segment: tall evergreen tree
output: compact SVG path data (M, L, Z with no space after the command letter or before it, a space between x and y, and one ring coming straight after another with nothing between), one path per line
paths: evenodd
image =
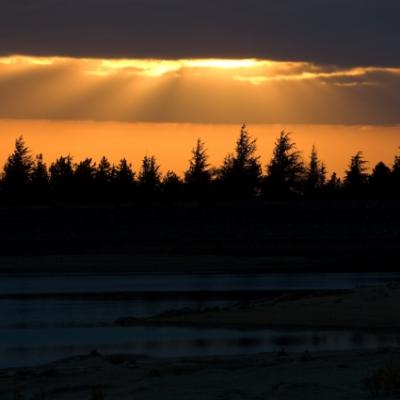
M289 133L282 131L275 144L273 152L273 156L270 162L267 166L267 175L264 182L263 189L263 196L266 197L288 198L300 193L301 188L304 178L305 167L301 157L301 153L296 149L296 143L293 142Z
M119 165L115 168L114 173L114 177L117 183L120 184L125 185L129 185L133 183L134 182L135 174L132 169L132 165L124 158L119 161Z
M44 162L42 154L38 154L35 159L32 169L31 174L30 185L32 190L32 194L35 199L42 201L48 199L49 193L49 174L46 163Z
M32 170L34 163L29 149L25 144L23 137L21 136L16 139L14 152L9 156L4 166L3 181L4 188L7 194L17 199L20 195L27 190L27 186L30 181Z
M392 192L395 196L400 196L400 154L396 155L394 161L391 174L392 176L391 180Z
M350 162L349 169L345 172L344 186L345 190L348 195L357 197L365 194L367 187L368 180L367 167L366 168L367 161L365 160L361 151L359 151L352 157Z
M95 172L95 178L96 184L102 187L105 187L111 183L113 173L113 169L110 162L109 161L105 156L103 156L100 161Z
M189 198L196 199L203 199L209 197L210 193L212 175L212 171L208 162L208 157L204 142L198 139L195 147L192 151L192 157L189 161L189 167L185 174L185 184Z
M243 125L236 143L235 154L230 154L225 158L222 166L218 172L218 176L222 191L222 195L229 199L235 200L240 199L240 200L253 198L256 195L259 188L262 172L261 165L259 161L259 157L255 155L257 149L256 144L256 140L249 135L245 125Z
M135 174L130 163L124 158L119 161L119 164L113 168L112 177L112 184L114 189L115 197L118 201L131 201L134 195L136 187Z
M53 185L70 184L72 180L74 174L72 160L73 162L73 158L70 155L66 156L62 156L55 160L50 166L50 180Z
M94 176L95 194L96 192L97 201L103 202L111 199L112 195L111 185L112 185L114 171L113 167L107 158L103 156L100 161L95 171Z
M139 176L139 186L141 195L147 198L153 197L159 192L161 184L161 175L159 171L160 167L157 164L155 156L148 156L146 155L143 160Z
M319 160L316 148L313 146L311 151L309 164L306 169L305 178L305 185L304 189L307 196L311 196L315 195L323 188L326 181L326 169L324 164Z
M74 176L75 182L79 184L80 185L91 185L93 182L96 172L96 166L94 162L93 162L91 158L87 158L76 164L74 171Z
M69 155L65 156L62 156L57 159L51 164L49 169L50 175L50 182L51 188L54 194L58 199L63 200L68 200L74 198L73 187L73 179L74 173L72 159L73 158Z

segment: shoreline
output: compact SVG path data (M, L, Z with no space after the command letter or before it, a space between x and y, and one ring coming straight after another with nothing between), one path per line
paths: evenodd
M215 309L195 311L189 310L182 312L178 310L167 312L157 316L144 318L127 317L115 321L115 325L120 326L150 325L165 326L176 326L236 328L267 328L271 327L313 329L356 329L389 330L400 331L400 287L396 285L386 285L338 292L294 293L287 293L274 298L229 306L219 309Z

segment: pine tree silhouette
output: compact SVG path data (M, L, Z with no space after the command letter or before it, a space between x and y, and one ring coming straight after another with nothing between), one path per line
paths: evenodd
M392 174L391 182L392 192L396 197L400 197L400 154L396 155L394 161L391 176Z
M51 188L56 199L63 201L70 200L74 198L73 187L73 178L74 174L72 161L73 161L72 157L70 155L66 156L62 156L55 160L51 165L49 169L50 175L50 182Z
M177 202L182 200L183 190L183 182L175 172L171 171L167 171L162 181L162 197L164 201L171 202Z
M74 186L75 198L79 201L83 201L92 200L95 198L94 187L95 183L96 167L91 158L86 158L75 166L73 178Z
M400 196L400 155L395 156L392 169L382 162L377 163L370 176L367 172L366 162L361 151L352 157L344 178L343 184L335 172L326 183L326 171L324 163L320 161L316 148L312 147L309 161L306 166L289 133L282 131L276 141L271 161L267 166L266 176L262 178L262 170L257 152L256 140L250 136L245 125L242 125L234 153L226 156L222 165L217 171L209 164L207 150L203 141L198 139L192 153L188 168L185 172L183 180L173 171L168 171L162 180L159 166L154 156L145 156L137 179L130 163L123 157L115 167L106 157L102 157L98 165L89 157L74 165L71 155L58 157L50 166L48 170L42 154L38 154L34 160L22 136L16 139L14 151L7 158L0 181L1 199L14 202L50 202L54 200L65 202L133 202L141 200L174 202L181 201L211 201L225 200L242 201L260 197L265 198L284 199L302 197L329 198L348 197L359 198Z
M126 159L124 158L119 161L118 166L113 168L112 175L112 183L114 195L114 200L121 202L129 202L134 200L134 196L136 191L136 185L135 174L132 169L132 165L128 163Z
M10 197L15 201L26 201L24 197L27 191L27 186L30 182L31 174L34 164L33 160L30 154L30 150L25 144L23 137L21 136L16 139L14 152L9 156L4 166L3 181L3 186L8 196Z
M305 178L304 187L305 195L313 197L319 193L323 188L325 184L326 180L326 169L324 164L319 160L316 148L313 145L310 156L310 160L305 172Z
M161 175L159 171L160 168L157 164L155 156L148 156L146 155L142 161L142 164L139 176L139 188L141 196L146 199L155 198L158 193L159 193L161 185Z
M365 160L361 151L359 151L352 157L350 163L349 168L346 172L344 182L344 189L348 195L358 197L364 195L366 192L368 180L367 167L366 168L367 161Z
M256 140L249 135L245 123L241 129L239 137L236 143L235 154L230 154L225 158L222 166L218 171L218 177L223 197L232 200L241 200L253 198L257 193L259 188L262 172L261 165L259 161L259 157L255 155L257 149L256 144Z
M264 182L263 189L263 197L282 198L289 198L294 196L298 196L301 192L301 188L304 178L305 168L301 157L301 153L296 149L296 145L291 139L291 133L287 133L283 130L275 143L275 147L273 151L273 156L267 167L267 175Z
M50 187L49 182L49 174L46 163L44 162L42 154L38 154L35 159L32 169L30 179L30 184L33 200L38 201L49 201L49 191Z
M192 151L192 157L189 161L189 167L185 174L185 182L188 198L198 200L205 199L210 196L211 182L213 173L208 162L208 157L204 142L198 139L195 147Z

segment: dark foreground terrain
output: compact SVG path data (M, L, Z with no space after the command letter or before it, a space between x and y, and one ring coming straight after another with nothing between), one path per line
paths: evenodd
M400 202L393 200L370 201L354 200L334 201L302 201L290 203L262 203L258 202L242 204L183 204L177 205L147 204L104 206L55 205L51 206L0 206L0 267L2 271L44 270L107 271L216 271L275 271L296 270L387 271L400 269L398 258L400 239Z
M26 206L0 207L0 272L8 273L48 271L61 272L115 272L119 271L166 272L244 272L399 271L400 203L395 201L350 201L346 200L282 203L212 204L185 204L175 205L145 204L110 206ZM390 400L400 392L399 349L377 348L369 350L340 351L319 353L289 353L283 348L269 354L159 359L127 354L102 355L95 351L90 354L30 368L0 370L0 399L80 400L125 399L208 399L225 400L244 399L258 400L265 399L365 399L378 394ZM116 321L115 325L146 324L181 326L255 328L273 326L337 329L388 329L395 335L399 330L399 287L392 284L378 289L361 289L302 297L284 294L277 299L265 299L207 312L174 313L143 320L127 315L127 319Z
M298 353L288 354L284 351L249 356L205 357L185 359L154 359L126 355L102 356L96 353L90 355L77 357L34 368L14 370L4 370L0 372L0 395L2 399L15 399L88 400L92 399L185 400L189 399L202 400L250 400L280 399L318 400L345 399L354 400L370 398L377 393L388 399L394 399L398 386L390 379L391 386L385 390L382 385L383 379L374 384L374 375L386 370L398 378L400 366L396 362L400 354L398 350L388 349L325 353Z

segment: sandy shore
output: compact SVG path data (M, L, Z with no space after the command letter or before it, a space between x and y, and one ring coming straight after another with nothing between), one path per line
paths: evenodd
M238 399L265 400L295 399L299 400L368 399L372 393L364 381L384 366L395 365L388 376L400 385L400 349L379 348L374 350L309 353L288 353L283 350L277 352L249 355L156 359L135 355L113 355L103 356L95 352L89 355L76 357L38 367L0 370L0 399L75 400L114 400L120 399L153 400L157 399L170 400L234 400ZM253 328L270 326L336 328L342 327L362 329L389 329L395 331L400 328L400 287L393 285L387 287L359 289L340 293L323 292L311 294L293 293L279 296L268 300L243 304L220 310L173 312L144 320L126 319L120 324L151 324L211 326ZM384 399L392 399L387 394Z
M150 324L203 326L249 328L279 327L302 328L346 328L369 329L382 329L395 330L400 329L400 288L397 284L381 287L363 288L335 293L330 292L306 293L288 293L265 301L245 303L222 309L178 312L171 311L158 316L144 319L126 318L115 322L120 325Z
M367 375L400 355L398 351L387 349L373 351L300 354L264 354L236 357L216 357L181 359L152 359L129 356L106 356L96 355L77 357L36 368L13 370L4 370L0 372L0 397L6 399L20 398L27 399L78 400L89 399L184 400L190 399L197 400L224 400L247 399L255 400L276 399L295 399L299 400L326 399L367 399L370 394L363 381ZM105 397L91 397L92 389L98 385L98 390ZM17 394L23 397L12 397Z

